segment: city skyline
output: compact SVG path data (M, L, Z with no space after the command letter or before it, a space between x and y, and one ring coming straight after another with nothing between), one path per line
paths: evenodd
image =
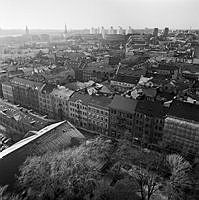
M64 24L66 24L68 29L81 29L104 26L106 28L122 26L125 30L129 25L134 29L142 29L146 27L151 28L157 27L161 29L168 27L171 29L198 29L199 27L197 20L199 17L197 10L199 3L197 0L80 0L67 1L61 0L57 1L53 0L49 1L45 0L40 1L38 0L17 0L13 1L9 0L0 0L0 27L3 29L25 29L26 24L29 29L64 29Z

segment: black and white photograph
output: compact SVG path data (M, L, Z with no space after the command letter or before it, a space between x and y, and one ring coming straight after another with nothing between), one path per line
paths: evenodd
M0 0L0 200L199 200L199 0Z

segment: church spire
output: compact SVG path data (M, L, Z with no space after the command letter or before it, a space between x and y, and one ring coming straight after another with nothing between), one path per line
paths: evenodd
M29 30L27 24L26 27L26 35L29 35Z
M67 27L65 23L65 28L64 33L67 34Z

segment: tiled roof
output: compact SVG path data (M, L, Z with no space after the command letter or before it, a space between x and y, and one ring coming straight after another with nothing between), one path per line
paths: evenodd
M46 119L41 116L34 114L30 112L26 112L19 110L21 109L8 103L4 102L1 99L0 104L0 113L7 116L11 118L13 118L17 121L21 121L22 123L26 123L31 125L37 128L41 128L49 124L49 123L53 121L51 120Z
M179 68L179 67L173 64L164 63L160 63L158 67L157 68L157 69L162 70L178 70Z
M154 101L143 100L139 100L136 107L136 112L138 112L144 114L148 116L155 117L161 117L166 116L166 109L160 102L156 101L152 102Z
M87 105L88 103L89 101L90 103L91 97L91 96L87 94L83 91L77 91L73 93L70 98L70 101L77 102L75 101L81 100L82 102L82 103Z
M10 81L14 84L21 85L22 86L31 87L36 89L40 89L43 85L43 83L31 81L23 78L14 77L16 78L14 78Z
M133 84L137 84L139 81L140 77L133 77L126 75L122 75L121 74L117 75L114 79L114 81L125 83Z
M90 95L83 91L76 91L78 92L74 92L70 98L70 101L76 102L75 101L81 100L83 104L87 105L91 105L103 107L107 107L111 102L111 99L107 97L104 96Z
M44 92L48 94L52 92L55 87L56 87L58 86L48 83L46 83L46 85L45 83L41 89L41 92L44 93Z
M31 136L24 139L18 142L4 150L5 151L0 152L0 159L17 150L20 148L22 148L29 144L37 141L37 139L41 137L59 126L65 123L65 126L63 127L63 131L60 131L59 141L57 140L56 142L62 142L61 139L66 141L70 142L71 138L75 138L84 139L85 137L72 125L68 122L67 121L63 121L61 122L55 123L45 127L37 132ZM51 144L51 151L53 147ZM55 145L55 148L57 148L57 145Z
M168 115L171 116L186 120L199 122L199 105L194 104L180 101L178 100L174 100L171 105L169 111Z
M134 113L136 108L137 102L137 100L127 98L117 95L115 96L114 97L110 105L109 106L110 108L126 112L130 113Z
M109 98L104 96L92 96L92 97L88 103L89 105L93 105L102 107L106 107L111 103L112 99Z

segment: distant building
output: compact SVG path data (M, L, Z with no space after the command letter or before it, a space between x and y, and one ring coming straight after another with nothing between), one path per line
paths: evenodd
M156 37L158 36L158 32L159 32L158 28L154 28L153 32L153 36Z
M29 35L30 32L29 31L28 26L26 26L25 34L28 35Z
M125 35L125 30L121 28L123 27L119 26L117 34Z
M86 64L82 70L82 77L84 82L91 80L98 82L101 82L109 79L113 76L115 72L115 68L112 66L107 64L102 61L103 62L98 61L100 62L94 62Z
M133 34L133 30L130 25L126 32L128 34Z
M28 137L9 147L0 153L0 185L8 185L12 187L16 177L19 173L19 168L23 163L29 155L30 156L41 155L47 152L61 150L69 146L73 146L78 144L86 138L72 125L66 121L62 121L48 126L38 131L33 132L29 132Z
M102 25L101 30L102 37L104 40L106 32L103 26Z
M164 37L168 37L169 32L169 28L167 27L165 27L163 34Z
M149 68L147 69L147 73L151 76L160 76L171 79L177 79L177 77L178 77L180 73L180 69L176 64L172 63L159 63L158 66Z

